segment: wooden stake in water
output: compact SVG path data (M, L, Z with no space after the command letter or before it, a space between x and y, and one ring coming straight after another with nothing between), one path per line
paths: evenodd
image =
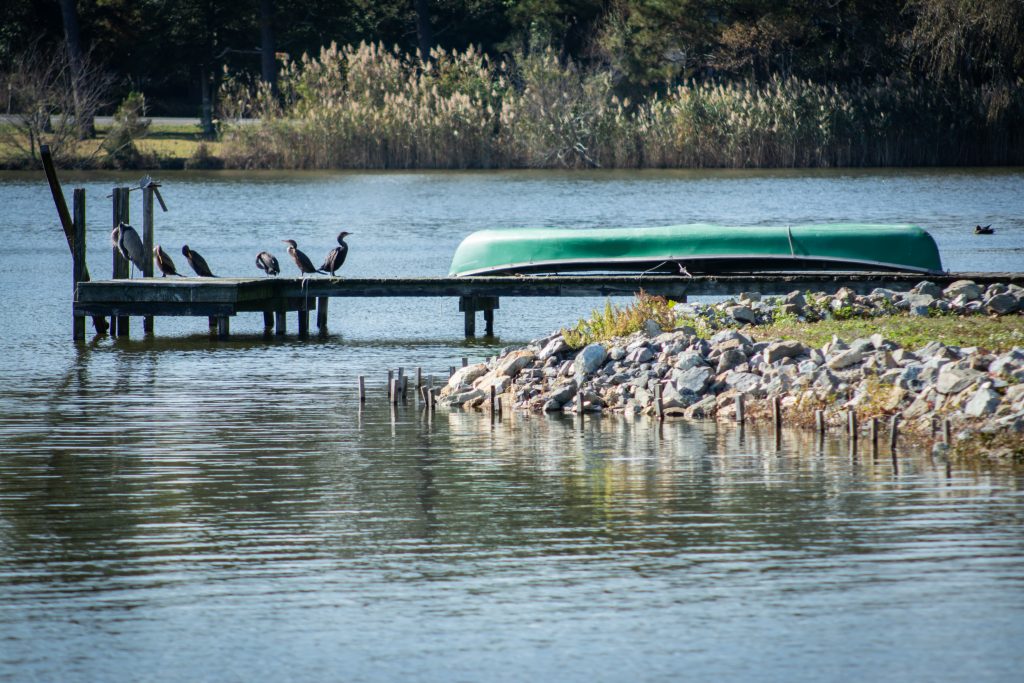
M771 401L774 430L777 432L781 431L782 421L782 417L780 397L774 396Z
M409 378L403 375L401 378L399 389L401 400L403 404L406 403L408 390Z
M387 386L387 397L389 402L392 401L393 392L392 394L393 387L394 371L390 369L388 371Z
M466 357L462 357L461 360L462 367L467 367L468 365L468 358Z
M397 405L398 399L398 391L397 380L393 378L389 379L389 396L391 405L393 406Z
M878 450L878 417L872 417L869 424L869 432L871 443L871 450L872 456L877 456Z
M736 417L736 421L740 423L744 422L744 394L738 394L735 399Z
M815 424L818 435L824 435L826 429L826 425L824 417L824 410L815 410Z
M72 246L73 262L73 299L77 294L78 283L87 280L86 257L86 197L84 189L79 188L73 191L73 242ZM73 340L80 341L85 339L85 316L73 316Z
M898 415L893 415L890 422L889 439L889 447L891 452L895 453L897 448L899 417Z
M942 424L942 428L943 440L945 444L950 445L952 444L952 427L950 418L945 418Z
M362 374L358 378L358 398L360 405L364 404L366 399L365 392L365 378Z
M155 188L147 185L142 191L143 217L143 255L144 259L142 277L153 278L154 219L154 206L153 201ZM143 322L144 334L151 336L154 332L154 316L145 316Z
M416 389L418 393L423 385L422 368L417 366L416 371Z
M496 408L496 387L492 384L490 387L490 416L493 421L497 411Z
M664 410L662 396L662 386L659 381L655 386L655 410L659 421L664 421Z
M858 437L857 417L855 409L850 409L847 414L848 420L847 428L851 447L851 451L855 451L857 443Z

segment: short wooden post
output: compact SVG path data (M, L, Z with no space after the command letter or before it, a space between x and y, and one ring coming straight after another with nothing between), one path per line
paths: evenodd
M826 425L823 410L815 410L815 423L816 429L819 435L824 435L826 429Z
M398 401L398 384L396 379L392 378L389 383L389 392L390 402L392 406L397 405Z
M317 329L324 332L327 328L328 306L329 297L317 297Z
M737 422L742 423L744 422L744 394L738 394L735 399L736 419Z
M899 415L893 415L890 421L889 438L889 448L894 454L898 446L897 445L899 422Z
M298 316L298 335L300 338L304 338L308 337L309 331L309 311L305 304L301 304L297 312Z
M779 396L774 396L771 400L773 423L775 431L780 433L782 425L782 420L781 401Z
M468 365L468 358L466 357L462 357L461 360L461 366L463 367L467 367Z
M153 269L154 225L154 215L153 194L156 189L150 185L142 189L143 217L143 260L142 277L147 278L152 278L154 274ZM144 334L151 336L154 332L154 316L144 316L143 325Z
M286 334L287 325L286 322L287 317L285 309L282 309L274 312L275 322L274 328L275 330L275 335L282 336Z
M409 380L408 376L402 375L400 384L399 388L401 400L403 404L407 402L407 396Z
M84 189L78 188L73 191L73 226L74 230L73 251L73 290L72 295L73 301L77 299L77 292L78 284L84 280L86 271L86 195ZM73 340L80 341L85 339L85 317L73 315Z
M217 336L221 339L228 339L230 335L230 316L217 316Z
M856 450L856 446L858 438L858 428L856 411L853 409L849 409L847 415L847 428L851 446L851 450Z
M496 387L492 384L490 387L490 415L492 422L495 417L496 413Z
M398 387L399 391L399 395L400 399L404 402L405 398L405 393L403 388L403 384L405 379L404 367L398 367L396 376L397 382L396 386Z
M364 404L366 399L365 392L365 377L361 374L358 378L358 399L360 404Z
M419 391L423 386L422 368L417 366L416 371L416 390Z
M219 323L218 316L208 316L208 327L211 333L215 333L217 331Z
M485 308L483 312L485 324L485 336L490 337L494 336L494 308Z
M386 386L387 390L387 396L389 403L392 399L393 393L394 374L394 370L390 369L387 372L387 382Z
M871 443L871 450L872 456L876 456L878 451L878 417L871 417L869 424L869 435Z
M950 418L945 418L942 423L942 430L943 440L945 444L950 445L952 444L952 427Z
M449 369L449 378L453 377L456 371L456 370L455 366L450 366Z
M579 390L576 395L575 399L578 417L582 422L584 415L584 402L583 391Z
M274 328L274 313L271 311L263 311L263 320L264 328L265 332L271 332Z
M660 382L655 383L655 409L656 415L659 421L664 421L664 411L662 395L662 386Z

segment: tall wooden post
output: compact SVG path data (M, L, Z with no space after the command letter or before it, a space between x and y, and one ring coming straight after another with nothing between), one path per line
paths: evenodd
M113 227L117 227L121 222L129 223L129 188L117 187L113 191ZM112 275L113 279L125 279L129 277L129 263L120 253L117 248L113 245L113 254ZM129 336L129 319L126 315L111 319L111 334L118 336Z
M78 188L73 191L73 220L74 230L73 253L73 301L77 299L77 292L78 284L83 281L86 271L86 197L84 188ZM73 340L80 341L85 339L85 320L84 316L73 315Z
M154 225L154 211L153 196L155 188L151 186L145 186L142 191L143 217L143 250L144 258L142 272L142 276L146 278L152 278L154 274L153 269ZM150 335L154 334L154 316L145 316L143 324L144 334Z
M459 310L464 313L464 336L468 339L476 336L476 310L474 297L470 296L461 296L459 300Z
M329 297L317 297L317 327L321 332L326 331L327 327L328 305Z
M73 252L75 247L74 228L71 216L68 210L59 179L57 176L50 149L48 144L40 144L40 156L62 228L70 250ZM108 325L104 316L93 315L94 328L97 333L102 334L108 332ZM90 274L83 260L83 268L80 281L86 282L90 280Z

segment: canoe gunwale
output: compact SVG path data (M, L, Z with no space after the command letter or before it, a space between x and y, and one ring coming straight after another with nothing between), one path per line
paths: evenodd
M639 267L644 265L653 264L645 272L654 271L664 265L671 264L686 266L687 262L720 261L775 261L795 264L811 262L823 262L862 267L869 266L875 269L881 268L888 271L928 274L941 274L945 271L879 261L807 255L731 254L692 257L655 259L637 257L557 259L520 262L450 273L450 276L462 277L506 274L510 272L544 269L545 272L557 272L556 266L567 266L577 271L588 270L580 266L593 266L589 270L601 270L601 264L612 264L621 265L635 264ZM730 272L746 272L739 269L700 274L726 274Z

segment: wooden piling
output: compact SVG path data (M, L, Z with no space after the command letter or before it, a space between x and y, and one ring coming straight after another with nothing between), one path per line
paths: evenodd
M655 383L655 396L654 398L656 415L659 421L664 421L664 409L662 395L662 386L660 382Z
M264 328L265 332L271 332L274 328L274 313L271 311L263 311L263 318Z
M816 430L819 435L824 435L826 429L826 425L823 410L815 410L815 424Z
M737 422L742 423L744 422L744 394L738 394L735 399L736 419Z
M858 438L858 431L856 410L850 408L847 413L847 427L849 439L851 446L851 450L855 451Z
M228 339L230 335L230 316L219 316L216 318L217 322L217 335L219 339Z
M483 312L485 324L485 335L488 337L494 337L494 308L486 308Z
M779 396L774 396L771 400L773 423L776 433L781 432L782 422L781 400Z
M492 384L490 387L490 416L493 422L496 414L496 387Z
M275 311L274 315L275 319L275 335L282 336L286 334L287 325L286 322L287 317L286 315L286 311L282 309L282 310Z
M952 427L950 418L944 418L942 424L942 428L943 442L948 445L952 445Z
M393 378L389 378L389 401L392 406L397 405L398 401L398 389L397 380Z
M129 223L129 188L116 186L113 190L113 227L117 227L121 221ZM130 264L119 252L116 245L112 245L112 279L125 279L129 277L130 271ZM117 336L129 336L129 318L125 316L117 316L115 320L112 316L111 323L111 332Z
M889 447L891 452L895 453L897 449L897 445L899 422L899 415L893 415L890 421L889 436Z
M142 189L143 219L143 260L142 277L147 278L152 278L154 274L153 269L154 225L154 213L153 194L156 189L152 186L148 186ZM144 334L149 335L154 334L154 316L144 316L143 323Z
M869 435L871 443L871 450L872 456L876 456L878 452L878 417L871 417L869 424Z
M404 403L405 397L405 392L403 386L405 379L404 367L398 367L396 377L397 381L396 385L399 390L399 397Z
M415 385L417 392L423 387L423 383L422 368L417 366L416 371L416 381Z
M462 357L461 359L461 363L462 367L467 367L468 365L468 358L466 357Z
M317 328L322 332L327 330L328 307L329 297L317 297Z
M393 396L394 376L394 370L390 369L387 372L387 397L389 402L391 401Z
M366 399L365 392L365 377L361 374L358 378L358 400L360 405L364 404Z
M40 157L62 229L70 250L74 254L76 242L73 221L68 209L62 189L53 161L51 151L48 144L40 144ZM106 333L109 328L106 318L100 315L93 315L92 318L95 331L100 334ZM83 258L80 278L75 282L89 282L91 278L86 264ZM84 237L82 243L84 255ZM82 224L84 230L84 220Z
M407 402L407 395L409 380L408 376L402 375L399 383L399 387L400 397L403 404Z
M454 366L450 366L449 369L449 378L453 377L456 371L456 367Z
M74 299L77 293L78 284L85 278L86 268L86 195L84 189L78 188L73 191L73 207L74 215L73 219L74 237L72 249L73 265L73 287L72 294ZM85 317L73 315L73 340L80 341L85 340Z
M297 312L298 322L298 335L300 338L304 338L308 337L309 331L309 309L304 305L299 308Z
M461 296L459 300L459 310L464 313L464 336L468 339L476 336L476 311L474 297L470 296Z

